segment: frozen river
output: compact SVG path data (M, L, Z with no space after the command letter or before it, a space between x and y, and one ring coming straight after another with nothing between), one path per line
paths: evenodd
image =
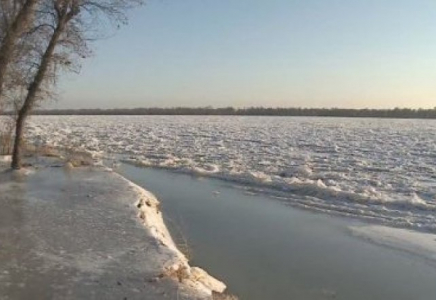
M402 227L436 233L436 121L426 120L356 119L334 118L177 116L39 116L32 118L27 131L28 137L38 144L64 145L104 154L120 154L139 165L158 167L219 178L249 185L254 193L268 193L296 207L359 218L397 227Z

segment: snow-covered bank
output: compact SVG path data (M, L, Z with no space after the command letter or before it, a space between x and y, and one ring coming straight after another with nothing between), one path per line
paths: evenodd
M20 172L19 178L16 171L6 171L8 158L0 160L0 201L2 208L0 212L0 239L2 243L0 262L2 269L0 276L0 293L3 299L28 299L29 294L38 299L121 299L125 298L132 299L217 299L226 286L199 268L191 267L186 257L177 249L163 221L158 201L153 195L107 168L94 166L75 168L70 164L60 169L61 163L55 158L38 158L31 162L31 172ZM43 292L40 288L41 284L46 287Z
M123 177L109 170L113 176L117 176L127 184L132 189L137 193L137 200L135 204L139 211L138 215L147 230L164 246L173 252L176 258L175 262L161 261L164 268L163 276L171 276L178 280L182 284L187 285L206 294L210 295L214 292L219 293L223 293L226 288L225 284L209 275L207 272L197 267L191 267L185 255L178 249L171 236L163 220L161 212L159 208L160 204L154 195Z

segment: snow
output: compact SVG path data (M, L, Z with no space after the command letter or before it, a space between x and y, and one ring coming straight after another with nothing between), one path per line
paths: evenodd
M162 261L161 263L164 267L166 274L172 276L177 273L180 281L182 279L184 284L196 290L208 295L212 295L212 292L223 293L226 288L225 284L209 275L207 272L197 267L191 267L185 255L179 251L172 238L163 220L162 214L159 208L160 204L154 195L118 174L111 172L112 176L114 176L125 182L127 186L137 194L137 201L136 206L140 211L138 216L152 236L157 240L161 242L163 246L172 251L177 258L176 263L172 262L167 266L168 261Z
M27 134L29 139L43 145L65 146L88 151L97 155L121 157L125 161L149 167L155 167L219 178L235 182L252 185L252 189L269 193L292 205L312 210L360 218L386 225L436 233L436 122L431 120L352 119L316 118L185 116L44 116L31 118Z
M3 164L10 163L12 160L12 156L6 155L8 156L4 156L0 155L0 163Z

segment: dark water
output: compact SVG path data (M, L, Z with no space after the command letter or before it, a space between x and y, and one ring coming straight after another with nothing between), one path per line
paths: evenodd
M238 189L218 180L197 178L188 175L176 174L164 170L146 169L123 165L119 171L129 179L154 193L161 202L166 222L174 237L179 237L181 232L188 241L193 256L191 263L205 269L214 276L224 281L231 292L243 299L255 300L276 299L297 299L308 300L327 299L358 300L436 300L436 268L417 257L375 245L351 236L347 230L348 220L297 210L264 196L246 194L243 189Z

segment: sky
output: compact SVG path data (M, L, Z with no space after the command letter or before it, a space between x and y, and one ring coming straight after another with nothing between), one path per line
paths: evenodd
M129 13L130 23L108 37L93 44L94 56L84 61L80 74L63 75L59 85L57 103L50 106L56 108L129 108L140 107L211 106L215 107L232 106L375 108L412 107L432 108L436 106L436 0L216 0L149 0L146 5Z

